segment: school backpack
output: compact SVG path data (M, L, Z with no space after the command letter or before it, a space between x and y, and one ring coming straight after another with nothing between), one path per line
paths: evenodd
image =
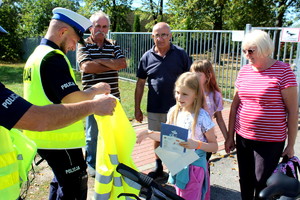
M288 156L284 156L282 160L278 165L276 169L275 168L274 173L276 173L280 172L290 177L294 178L298 180L298 171L300 174L300 160L295 156L291 158L288 158Z

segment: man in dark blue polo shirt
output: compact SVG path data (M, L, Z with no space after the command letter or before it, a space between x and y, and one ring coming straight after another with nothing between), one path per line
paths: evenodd
M161 124L166 122L168 110L176 103L174 96L174 85L178 76L183 73L189 71L191 60L185 51L181 48L171 43L170 40L172 36L170 26L164 22L160 22L153 27L152 33L152 37L155 45L143 55L140 61L137 73L138 80L136 84L135 97L135 117L137 121L142 122L143 120L143 114L140 108L141 101L143 96L144 88L147 79L148 87L149 87L147 103L148 125L148 130L160 131ZM152 177L155 178L163 175L163 168L161 160L156 156L156 169L152 172L148 174ZM159 142L154 142L154 148L159 147Z

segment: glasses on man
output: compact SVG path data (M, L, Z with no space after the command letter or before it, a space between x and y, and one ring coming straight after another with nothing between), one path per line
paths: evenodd
M169 35L170 34L163 33L161 34L156 34L151 36L156 39L161 38L166 39Z
M249 50L242 49L244 50L242 50L245 55L248 51L248 54L253 54L255 50L247 49Z

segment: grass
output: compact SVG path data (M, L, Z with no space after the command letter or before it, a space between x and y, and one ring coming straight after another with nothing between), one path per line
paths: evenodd
M2 82L5 86L21 96L23 96L23 82L22 78L23 74L23 70L25 63L21 63L17 64L0 64L0 82ZM119 85L121 96L121 102L124 110L126 114L129 119L130 120L134 119L134 97L135 83L133 82L121 80L119 81ZM141 107L144 114L146 114L146 103L148 87L145 87L145 92L142 100ZM80 73L76 71L76 76L77 84L81 89L82 87L80 80Z
M49 183L53 176L53 174L50 168L46 162L42 162L39 166L34 165L34 172L31 171L29 175L30 180L32 181L28 187L27 199L36 200L44 200L48 199L49 187ZM0 64L0 80L5 86L21 96L23 96L23 71L24 63L14 64ZM127 116L130 120L134 119L134 97L135 83L127 81L121 80L120 79L119 84L121 95L121 102L124 110ZM145 92L141 106L142 110L146 115L146 103L148 87L145 87ZM76 71L76 78L79 88L83 88L80 81L80 73ZM94 188L94 179L89 178L88 184L88 188ZM23 184L22 192L27 190L27 185ZM93 191L92 189L88 192Z

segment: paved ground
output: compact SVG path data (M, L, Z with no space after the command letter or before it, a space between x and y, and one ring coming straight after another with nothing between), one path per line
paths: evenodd
M235 153L228 155L224 152L224 139L218 127L215 128L216 134L219 145L219 150L212 156L210 168L211 172L211 200L240 200L239 183L237 162ZM38 167L35 167L34 180L31 184L28 193L27 199L34 200L44 200L48 199L49 182L51 181L53 174L46 162L42 162ZM141 144L140 145L136 144L132 156L139 170L144 173L148 173L153 169L155 160L152 140L148 139ZM88 200L92 199L94 192L94 179L90 177L88 185L89 190L88 195ZM296 152L296 156L300 157L300 135L298 130L298 135L295 148ZM136 132L147 128L147 124L141 124L135 123L134 126ZM226 123L228 123L229 106L226 106L223 111L223 117ZM165 184L167 179L156 180L167 188L174 191L173 187ZM166 173L167 169L165 169Z
M226 155L224 148L224 138L218 126L215 126L215 133L217 138L219 149L211 158L212 161L210 166L211 170L211 200L233 199L231 200L239 199L238 176L238 170L237 166L236 157L234 153L230 155ZM135 163L140 171L147 173L152 170L155 165L154 161L155 157L153 151L153 142L151 139L147 139L140 144L136 144L134 148L133 157ZM225 123L228 125L228 119L229 115L230 105L227 105L222 112ZM135 129L137 133L141 130L148 128L146 123L144 124L136 124ZM161 179L157 182L164 184L166 183L166 179ZM168 189L173 190L172 186L167 186Z
M136 144L132 155L133 159L139 170L146 173L152 170L155 165L154 161L155 159L153 144L153 140L147 138L140 144ZM224 138L218 126L216 126L215 129L215 135L216 133L219 148L218 152L212 156L212 159L216 157L217 159L219 156L219 152L220 152L225 149L224 148ZM137 133L137 134L142 130L147 129L147 124L146 122L142 124L134 123L134 127ZM228 124L229 111L230 109L229 105L227 105L222 112L225 123Z
M230 154L226 154L224 150L224 139L220 130L216 125L215 132L219 146L219 151L212 155L210 167L211 175L210 179L211 183L211 200L240 200L239 184L238 171L237 160L235 152ZM140 144L136 144L132 155L134 161L138 168L141 172L146 173L150 172L155 166L155 159L153 146L153 142L151 139L147 139ZM222 112L225 123L228 125L228 121L229 115L230 105L227 105ZM137 133L142 130L147 129L147 124L146 122L142 124L134 123L134 127ZM174 189L171 185L166 185L167 178L163 179L155 180L159 183L163 185L168 189L174 191ZM295 148L296 152L296 156L300 157L300 137L298 135ZM93 194L93 188L89 187L89 198L90 200ZM90 178L92 184L94 180ZM165 169L166 173L167 171L166 167Z
M150 172L155 166L155 157L153 145L153 140L148 138L144 140L141 144L135 144L134 149L132 156L135 163L140 172L142 172L146 174ZM237 166L225 166L225 162L223 165L224 170L220 170L215 161L211 162L211 170L212 176L214 176L217 178L211 180L213 185L212 189L212 193L216 193L220 190L222 186L215 184L215 180L219 179L223 172L229 170L226 168L230 167L230 170L236 170L233 172L237 173ZM217 138L219 149L216 153L212 155L212 160L222 160L220 158L224 157L224 138L218 126L216 126L215 131ZM137 134L142 130L148 129L147 118L142 124L133 122L134 129L135 129ZM231 108L227 104L222 112L225 123L228 124L229 109ZM89 188L89 195L88 200L92 197L94 192L93 188ZM235 160L235 156L229 156L233 163L229 163L235 165L236 161ZM156 180L161 184L165 184L167 180L165 179ZM173 190L172 186L167 186L168 189ZM88 180L92 182L95 180L91 178ZM166 167L165 169L166 173L167 171ZM239 188L233 188L237 190ZM211 198L212 200L215 198ZM237 180L237 174L236 177Z
M211 200L240 200L239 182L237 160L235 152L228 154L224 151L224 139L220 130L216 125L215 131L217 139L219 146L219 151L212 155L210 167L211 175ZM141 145L136 144L134 148L133 158L139 170L145 173L149 173L155 165L153 161L155 160L153 149L153 144L152 140L148 139L140 144ZM298 135L295 148L297 158L300 158L300 124L299 122ZM225 123L228 125L228 121L229 115L230 105L227 105L222 112ZM148 127L146 123L141 125L136 125L135 128L137 132ZM166 183L166 180L162 179L157 181L163 184ZM169 186L166 187L172 190L173 188Z

